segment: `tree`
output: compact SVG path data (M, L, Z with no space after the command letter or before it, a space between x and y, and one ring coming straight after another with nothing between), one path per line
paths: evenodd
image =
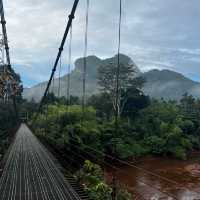
M46 97L45 102L47 104L53 104L57 102L58 100L58 98L53 94L55 93L48 93Z
M110 200L112 199L111 195L112 193L112 189L104 180L104 176L102 168L99 165L95 164L88 160L86 160L81 170L77 172L75 176L78 181L83 184L84 188L84 189L88 194L90 198L90 199L101 200ZM130 200L132 199L132 195L125 190L120 187L121 188L117 188L117 200Z
M124 105L127 100L127 96L121 94L125 94L129 88L133 88L133 87L137 88L141 88L143 86L144 80L141 78L136 78L136 68L134 64L135 63L120 63L119 78L119 97L118 95L119 100L120 101L116 102L116 90L117 68L117 63L113 62L110 63L99 67L98 72L98 83L103 93L110 95L112 105L114 112L118 111L118 116L120 116L123 110Z
M80 105L81 100L78 98L80 97L74 96L71 95L69 101L70 99L69 105Z
M199 109L198 111L197 108L197 107L195 98L191 95L190 95L187 93L185 93L180 101L180 105L182 113L186 118L191 118L189 119L195 118L197 117Z
M143 94L143 92L134 86L134 87L127 89L127 90L123 95L123 101L120 103L123 105L121 105L123 109L122 110L122 116L130 118L134 118L138 112L139 110L143 109L149 105L150 105L150 98L147 96Z
M195 130L195 126L193 122L190 120L185 120L181 123L180 127L185 134L194 134Z
M103 118L105 117L107 121L108 120L109 120L112 114L112 104L110 95L106 93L100 93L102 94L93 95L89 98L87 103L89 104L87 105L94 107L97 111L97 116Z
M23 100L20 105L19 109L19 113L20 117L26 113L28 113L28 116L31 117L32 117L35 112L37 111L38 107L38 103L34 101L36 100L32 99L30 100L32 101Z

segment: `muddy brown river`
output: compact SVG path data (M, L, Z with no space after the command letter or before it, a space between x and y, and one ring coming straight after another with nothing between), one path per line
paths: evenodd
M134 196L133 200L134 199L157 200L168 200L172 199L185 200L200 200L200 153L195 153L186 161L182 161L174 159L165 158L151 157L145 158L141 160L136 164L139 168L131 166L119 166L116 172L117 182L128 189ZM111 169L106 169L106 176L109 183L112 179L113 170Z

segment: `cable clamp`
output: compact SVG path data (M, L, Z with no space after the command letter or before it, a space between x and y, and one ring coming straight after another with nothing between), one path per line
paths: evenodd
M63 47L60 47L59 50L60 52L63 51Z
M5 20L1 20L2 25L3 24L6 24L6 21Z
M74 15L70 14L69 17L69 19L74 19L76 17Z

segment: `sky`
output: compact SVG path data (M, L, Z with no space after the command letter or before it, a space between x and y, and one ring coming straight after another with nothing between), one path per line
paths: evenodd
M122 10L121 53L129 55L142 71L147 71L153 69L167 69L179 72L196 81L200 81L200 0L122 0ZM12 65L18 74L20 74L25 87L30 87L49 78L52 67L55 60L73 3L73 0L4 0L5 13ZM101 58L106 58L111 57L117 54L118 34L119 4L119 0L90 0L89 22L88 35L88 55L95 55ZM72 55L74 62L78 57L83 57L85 24L86 0L80 0L73 24ZM68 53L68 38L62 57L62 75L67 73Z

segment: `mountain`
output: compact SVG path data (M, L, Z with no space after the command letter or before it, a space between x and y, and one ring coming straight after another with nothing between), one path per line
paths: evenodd
M115 56L111 58L105 59L101 59L95 56L88 56L87 59L86 88L86 95L89 96L93 94L98 93L98 89L97 76L98 68L104 65L106 65L112 62L117 64L118 60L118 56ZM71 92L70 90L71 95L77 96L81 96L82 94L82 79L83 69L84 59L80 58L75 61L75 67L73 71L72 70L70 78ZM33 99L38 102L41 98L43 94L46 87L47 82L45 82L37 85L31 88L25 88L23 94L24 98L29 100ZM66 75L62 77L61 76L60 83L60 96L66 96L67 91L67 80L68 76ZM133 65L137 74L141 73L139 69L132 60L128 56L121 54L120 55L120 62ZM59 80L55 78L54 83L54 85L52 82L52 86L55 85L49 90L54 91L55 95L59 94L58 93L59 84Z
M146 81L143 89L144 93L158 99L162 98L166 99L179 100L182 96L186 92L196 97L200 97L200 83L193 81L179 73L173 71L167 70L152 70L148 72L142 73L140 71L136 64L129 57L125 55L120 54L120 58L121 62L126 63L132 64L134 67L137 75L140 75L144 77ZM89 96L99 92L98 88L97 77L97 72L99 67L109 64L110 62L117 63L117 55L111 58L105 59L101 59L95 56L87 57L86 91L86 95ZM82 96L82 84L83 62L83 58L75 60L75 67L71 74L71 89L70 93L75 96ZM29 100L33 99L39 101L43 94L46 87L46 82L37 85L31 88L24 89L24 93L23 94L24 98ZM60 84L61 88L60 93L61 96L66 96L67 75L60 78ZM59 85L59 80L55 78L54 83L54 89L52 86L50 90L53 91L57 96Z
M163 98L167 100L180 100L180 99L184 93L192 94L195 97L200 97L200 83L191 80L191 79L187 78L181 74L170 70L152 70L148 72L147 72L142 75L146 81L146 82L143 89L144 93L149 95L154 98L158 99Z

